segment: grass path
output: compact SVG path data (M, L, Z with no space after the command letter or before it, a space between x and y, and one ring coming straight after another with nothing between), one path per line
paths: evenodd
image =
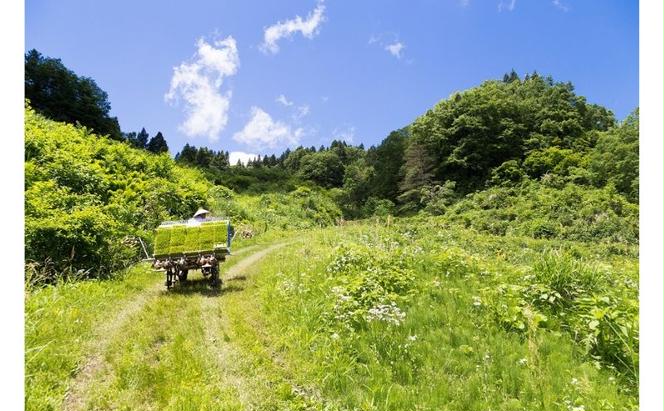
M91 354L84 365L76 375L65 398L63 409L67 411L82 409L83 404L83 395L88 389L88 384L94 375L98 373L104 365L103 354L107 348L111 337L117 334L118 332L125 324L129 320L145 306L146 302L153 299L158 296L163 285L161 281L153 285L137 296L127 304L123 306L119 313L103 322L95 334L92 346L88 350Z
M247 247L234 255L238 260L229 259L226 270L222 267L223 288L219 291L211 290L197 272L188 282L166 292L161 277L132 298L98 327L87 351L89 355L70 383L62 408L68 411L92 409L209 409L242 410L264 409L272 400L274 385L283 382L282 371L275 372L276 362L269 366L263 364L271 361L268 354L246 349L247 331L256 325L241 324L243 311L250 310L251 301L245 290L249 281L248 276L255 271L260 260L287 244L279 243L257 250L257 246ZM261 373L260 369L270 370L269 374Z
M242 352L234 341L237 337L228 315L228 301L222 301L212 298L201 298L201 314L205 317L201 320L208 325L205 329L207 345L214 359L223 384L233 389L243 409L251 409L254 403L251 399L251 382L244 370L239 366L243 363ZM228 289L241 289L234 283L246 281L245 271L268 254L286 245L282 243L273 245L251 255L230 268L223 277Z

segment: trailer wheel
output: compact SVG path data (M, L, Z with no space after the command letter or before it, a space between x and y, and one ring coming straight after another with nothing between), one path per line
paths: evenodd
M174 274L170 269L166 271L166 281L165 286L166 284L167 289L170 289L173 284L174 276Z
M221 282L219 274L219 268L218 264L211 268L211 286L215 288L216 288L220 287L222 282Z
M184 269L181 269L178 274L178 278L180 282L184 282L187 280L188 274L188 270Z

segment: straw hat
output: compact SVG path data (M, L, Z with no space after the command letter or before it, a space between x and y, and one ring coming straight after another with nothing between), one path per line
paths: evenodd
M202 208L199 208L193 216L194 217L196 217L200 215L208 214L210 213L209 211Z

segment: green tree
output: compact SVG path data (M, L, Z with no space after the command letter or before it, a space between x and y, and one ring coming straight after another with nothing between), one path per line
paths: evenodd
M178 162L189 165L194 165L196 162L196 158L197 150L195 146L191 146L187 142L180 152L176 154L175 159Z
M309 180L323 187L340 187L343 183L343 166L341 160L335 152L331 151L322 151L318 152L312 152L305 155L300 159L299 175L304 179Z
M618 126L600 135L596 146L590 155L590 163L589 168L593 174L592 178L595 185L599 187L612 183L618 191L626 196L631 202L638 203L639 198L639 112L638 107Z
M372 166L368 165L365 159L359 159L346 167L343 179L343 190L346 200L346 208L353 213L358 214L358 212L369 196L371 192L371 183L374 177L374 170Z
M369 149L367 153L367 159L369 164L374 168L375 172L372 181L372 195L381 198L389 199L395 202L399 193L399 183L402 177L401 173L404 162L404 153L408 136L408 130L405 128L390 133L381 143L378 147Z
M493 169L510 160L523 161L529 151L551 147L577 150L586 148L593 142L587 138L590 132L607 130L615 121L611 112L601 107L587 103L584 97L576 95L571 83L554 83L553 79L533 75L523 81L508 75L505 81L488 81L477 87L454 95L450 98L442 101L414 122L410 128L412 138L428 153L434 157L435 164L434 171L437 181L450 180L457 182L457 189L463 192L470 192L482 188L490 177Z
M405 209L409 209L420 208L423 196L423 189L433 185L435 176L434 171L434 158L427 150L425 146L411 139L405 151L404 162L402 169L403 178L399 185L400 194L398 200L405 205Z
M99 88L93 79L86 77L79 77L72 71L66 68L59 59L44 57L36 50L32 48L25 56L25 96L30 102L32 108L53 120L67 122L73 124L78 123L91 129L99 135L107 135L116 140L122 140L122 135L117 118L109 115L111 106L106 92Z
M149 135L145 129L146 128L142 128L140 132L136 135L136 139L134 143L135 147L143 149L147 148L148 141L149 139Z
M154 153L164 153L168 152L168 145L161 132L158 132L155 136L150 139L146 146L147 150Z

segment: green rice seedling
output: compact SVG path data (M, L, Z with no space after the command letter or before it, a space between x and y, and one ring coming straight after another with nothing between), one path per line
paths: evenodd
M186 227L182 226L172 228L171 236L171 240L168 254L181 253L185 251Z
M170 251L171 236L172 230L171 228L159 227L156 231L155 235L154 246L154 254L159 255L164 254L168 254Z
M183 247L184 247L184 252L197 251L201 249L200 242L199 243L200 237L201 227L186 227L186 231L185 240Z
M218 246L218 244L227 246L228 238L228 226L229 222L224 224L220 224L215 226L214 237L214 244Z
M216 230L217 230L217 225L204 225L199 228L199 250L212 250L215 243L214 239Z

